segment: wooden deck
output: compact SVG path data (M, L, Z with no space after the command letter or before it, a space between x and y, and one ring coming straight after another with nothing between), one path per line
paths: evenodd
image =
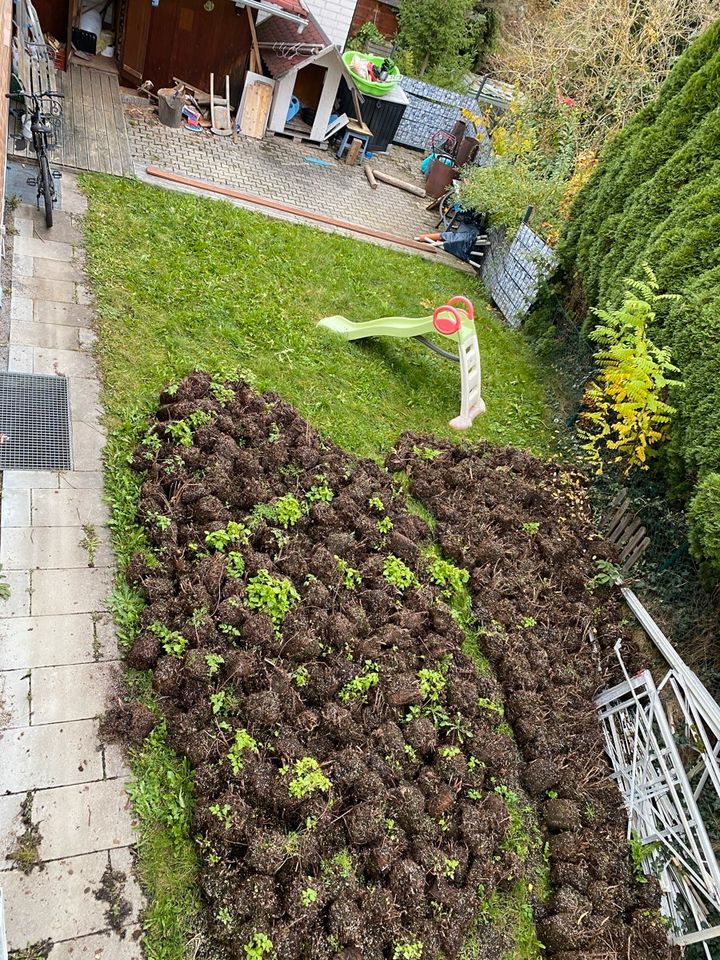
M52 155L52 162L56 165L123 176L133 176L133 169L117 77L108 73L72 64L67 72L57 72L57 89L65 95L62 105L62 119L57 146ZM34 152L24 144L20 149L16 143L20 125L18 120L10 125L8 155L34 160Z

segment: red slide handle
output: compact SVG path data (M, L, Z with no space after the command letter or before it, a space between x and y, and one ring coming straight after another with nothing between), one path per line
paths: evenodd
M434 312L432 318L433 325L438 332L443 335L450 336L457 332L461 327L461 316L457 309L448 304L436 308Z
M474 321L474 308L472 302L464 296L460 295L451 298L448 302L448 306L455 306L460 304L467 314L467 316L470 321Z

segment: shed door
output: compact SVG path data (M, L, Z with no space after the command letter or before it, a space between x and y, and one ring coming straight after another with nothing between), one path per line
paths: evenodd
M151 3L147 0L127 0L126 17L121 58L121 73L141 82L143 78L149 31L151 12Z

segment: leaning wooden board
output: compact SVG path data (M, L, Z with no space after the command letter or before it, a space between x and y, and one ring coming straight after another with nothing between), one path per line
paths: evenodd
M249 83L244 100L244 107L240 124L240 133L261 140L265 133L269 116L273 95L273 90L268 84L258 80Z

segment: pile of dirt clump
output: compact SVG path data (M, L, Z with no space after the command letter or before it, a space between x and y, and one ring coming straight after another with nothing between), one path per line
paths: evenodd
M466 638L451 605L462 584L461 571L420 548L431 534L387 473L371 461L357 461L318 436L290 405L271 394L259 395L242 383L227 385L196 372L162 396L156 418L135 453L134 466L145 474L138 511L153 549L133 556L127 578L142 589L148 602L127 659L132 667L152 671L152 685L167 725L168 743L195 768L194 832L202 851L201 881L207 928L206 951L215 956L371 960L457 956L478 911L478 890L487 898L535 874L522 791L518 748L503 723L496 679L482 674L462 648ZM126 738L143 729L146 717L118 709L115 720Z
M503 691L506 711L524 760L523 784L539 805L547 838L554 894L537 929L549 955L562 960L584 960L589 957L655 959L677 956L658 914L660 895L656 881L637 882L629 860L625 816L618 791L611 779L593 699L599 691L622 679L613 645L623 639L623 655L633 670L639 663L637 652L623 625L621 611L608 590L591 589L599 558L612 560L610 549L593 528L584 479L553 462L543 462L520 450L482 443L464 448L429 437L406 434L386 460L387 468L409 474L411 492L437 520L435 535L445 555L470 572L469 584L475 615L483 626L480 644L491 659Z

